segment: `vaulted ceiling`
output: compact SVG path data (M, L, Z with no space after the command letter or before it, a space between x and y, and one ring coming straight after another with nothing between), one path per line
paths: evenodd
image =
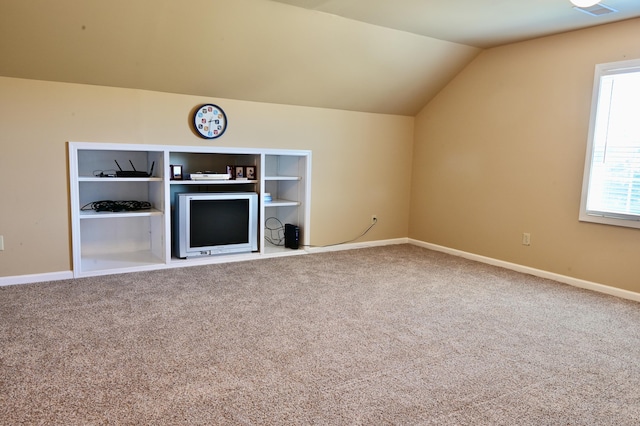
M604 0L600 4L582 11L577 9L567 0L390 0L386 1L356 0L273 0L282 3L344 17L350 19L447 41L484 48L490 47L632 18L640 16L640 0ZM597 17L584 12L596 13ZM604 8L613 9L612 13Z
M640 0L605 0L606 5L619 11L598 17L575 10L567 0L294 0L109 0L5 0L0 3L0 76L122 87L222 98L413 116L484 48L640 16Z

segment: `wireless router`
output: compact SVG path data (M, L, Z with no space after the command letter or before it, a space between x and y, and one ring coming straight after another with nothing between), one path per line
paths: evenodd
M129 161L133 169L132 171L123 171L116 159L114 160L119 170L116 173L116 177L151 177L152 175L155 162L152 163L149 173L142 171L137 171L130 159Z

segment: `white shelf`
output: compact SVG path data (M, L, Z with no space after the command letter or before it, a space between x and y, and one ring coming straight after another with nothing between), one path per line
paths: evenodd
M135 178L110 177L79 176L78 179L79 182L161 182L163 178L157 177Z
M298 176L265 176L264 180L275 181L300 181L302 177Z
M282 246L277 246L267 242L264 247L264 254L274 257L277 256L284 256L299 255L306 254L306 251L302 247L298 249L293 249Z
M176 185L228 185L251 184L255 184L259 182L256 180L171 180L169 184Z
M98 212L91 210L81 210L79 216L80 219L106 219L130 217L158 216L163 214L163 212L154 208L149 210L130 211L120 212L112 212L106 211Z
M265 208L272 207L294 206L298 206L302 204L301 203L297 201L276 199L269 202L265 202L264 204Z

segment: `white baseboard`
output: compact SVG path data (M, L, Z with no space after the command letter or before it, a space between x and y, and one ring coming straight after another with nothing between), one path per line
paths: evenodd
M306 248L306 251L310 253L314 253L336 251L373 247L389 245L405 244L409 243L409 238L397 238L399 239L380 240L376 241L372 241L357 243L343 244L324 246L312 247Z
M640 293L633 292L626 290L559 274L508 262L450 248L416 240L409 239L408 243L421 247L484 263L527 274L556 281L576 287L590 290L610 295L629 300L640 302Z
M68 279L73 279L73 271L62 271L58 272L15 276L0 277L0 286L5 286L23 284L28 284L40 282L53 281Z
M504 261L438 245L408 238L399 238L397 239L382 240L320 247L310 247L305 250L310 253L315 253L346 250L400 244L410 244L491 265L552 280L577 287L598 292L633 301L640 302L640 293L633 292L626 290L542 270ZM16 276L0 277L0 286L3 286L72 279L74 275L72 271L57 272Z

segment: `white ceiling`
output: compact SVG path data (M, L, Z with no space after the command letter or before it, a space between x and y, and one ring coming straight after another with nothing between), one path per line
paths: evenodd
M202 96L214 100L227 98L251 101L413 116L486 47L640 16L640 0L605 0L606 4L620 10L615 14L593 17L573 9L568 0L183 0L28 0L1 0L0 5L0 76L108 86Z
M640 16L640 0L605 0L600 3L617 10L617 12L595 17L575 9L569 0L384 0L272 0L277 2L335 15L359 21L425 36L467 45L485 48L524 40L632 18Z

